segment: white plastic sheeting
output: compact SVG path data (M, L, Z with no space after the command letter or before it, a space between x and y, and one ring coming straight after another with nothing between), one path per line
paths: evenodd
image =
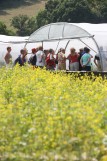
M58 40L59 39L66 39L71 38L69 39L73 38L84 37L88 37L92 35L85 30L75 25L68 23L53 23L42 27L36 31L32 34L30 35L29 40L30 41L32 42L33 41L37 42L40 41Z
M7 51L6 47L7 48L9 45L12 49L12 51L11 51L13 62L20 53L20 49L21 51L22 47L23 49L26 42L28 39L28 37L24 37L12 36L0 35L0 64L4 64L5 62L4 61L4 57Z
M4 64L5 64L4 57L7 51L7 47L10 46L12 49L11 53L13 62L14 62L14 61L18 56L19 54L20 56L20 50L24 48L26 43L27 42L29 37L27 35L26 37L12 36L0 35L0 66ZM35 47L39 47L37 46L42 44L40 43L35 43L37 44L33 43L29 43L27 46L28 53L30 53L31 53L31 49ZM28 54L28 58L30 55Z

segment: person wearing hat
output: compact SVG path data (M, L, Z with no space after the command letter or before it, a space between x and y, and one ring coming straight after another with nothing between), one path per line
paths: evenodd
M31 66L36 66L37 56L36 55L37 49L36 48L32 48L32 53L30 57L28 63L29 61L29 64L33 65Z

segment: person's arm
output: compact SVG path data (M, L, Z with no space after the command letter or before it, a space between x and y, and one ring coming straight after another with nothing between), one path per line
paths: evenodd
M52 58L55 62L56 57L55 59L54 55L52 55Z
M37 58L36 53L34 57L35 63L36 66Z
M88 59L85 65L82 66L87 66L87 64L91 61L91 57L89 58Z
M81 66L83 67L82 59L81 57L80 62Z
M18 58L14 61L13 66L14 66L19 62L19 58Z
M41 53L39 53L40 55L40 59L39 63L42 63L43 56L43 52L42 51L38 51Z
M55 60L55 64L58 64L58 54L57 52Z
M93 58L93 57L90 53L91 58Z
M4 59L7 64L7 52L4 58Z
M50 60L54 60L54 57L52 53L50 55Z
M94 58L94 62L97 67L98 67L98 66L96 58Z
M58 52L56 55L56 61L58 61Z
M86 64L86 65L91 61L91 57L89 58L88 59L88 60Z
M79 58L80 54L79 55L76 51L77 58Z
M91 57L92 58L94 57L89 53L89 54Z
M67 60L65 53L64 55L64 59L66 62L66 58Z
M66 58L66 59L70 60L70 53Z

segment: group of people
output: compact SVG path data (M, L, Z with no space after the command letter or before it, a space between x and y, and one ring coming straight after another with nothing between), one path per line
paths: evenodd
M57 54L56 55L53 49L45 50L44 51L42 46L37 47L39 48L34 48L30 51L32 51L31 55L29 59L27 58L27 54L28 54L26 49L22 49L20 50L20 54L16 59L13 64L14 67L17 63L18 64L21 66L23 66L26 62L34 67L39 67L41 68L46 67L47 70L56 70L54 69L61 70L66 70L66 60L70 61L69 62L69 70L72 71L83 71L81 70L87 71L91 71L91 60L93 57L90 53L90 49L86 47L80 49L77 53L75 48L70 48L70 52L68 56L65 55L65 49L61 48L59 49ZM7 47L7 52L4 58L7 65L7 66L12 62L11 47ZM94 62L95 64L98 68L99 71L101 67L100 64L100 60L99 55L96 55L94 59Z

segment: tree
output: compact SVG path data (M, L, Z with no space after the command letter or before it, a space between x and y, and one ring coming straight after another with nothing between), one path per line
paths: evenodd
M35 29L35 19L34 18L30 18L26 15L21 15L13 17L12 22L11 20L11 25L15 28L17 29L17 35L22 36L30 35Z
M0 34L7 35L14 35L16 34L12 31L7 29L7 27L4 23L0 21Z
M65 22L78 23L83 22L94 23L107 22L107 4L106 0L70 0L48 0L48 1L45 6L45 10L44 10L40 12L39 13L36 18L36 24L37 28L38 28L46 24L54 22Z
M7 34L7 29L6 25L2 22L0 20L0 34Z
M101 23L107 23L107 1L103 1L105 2L101 5Z

